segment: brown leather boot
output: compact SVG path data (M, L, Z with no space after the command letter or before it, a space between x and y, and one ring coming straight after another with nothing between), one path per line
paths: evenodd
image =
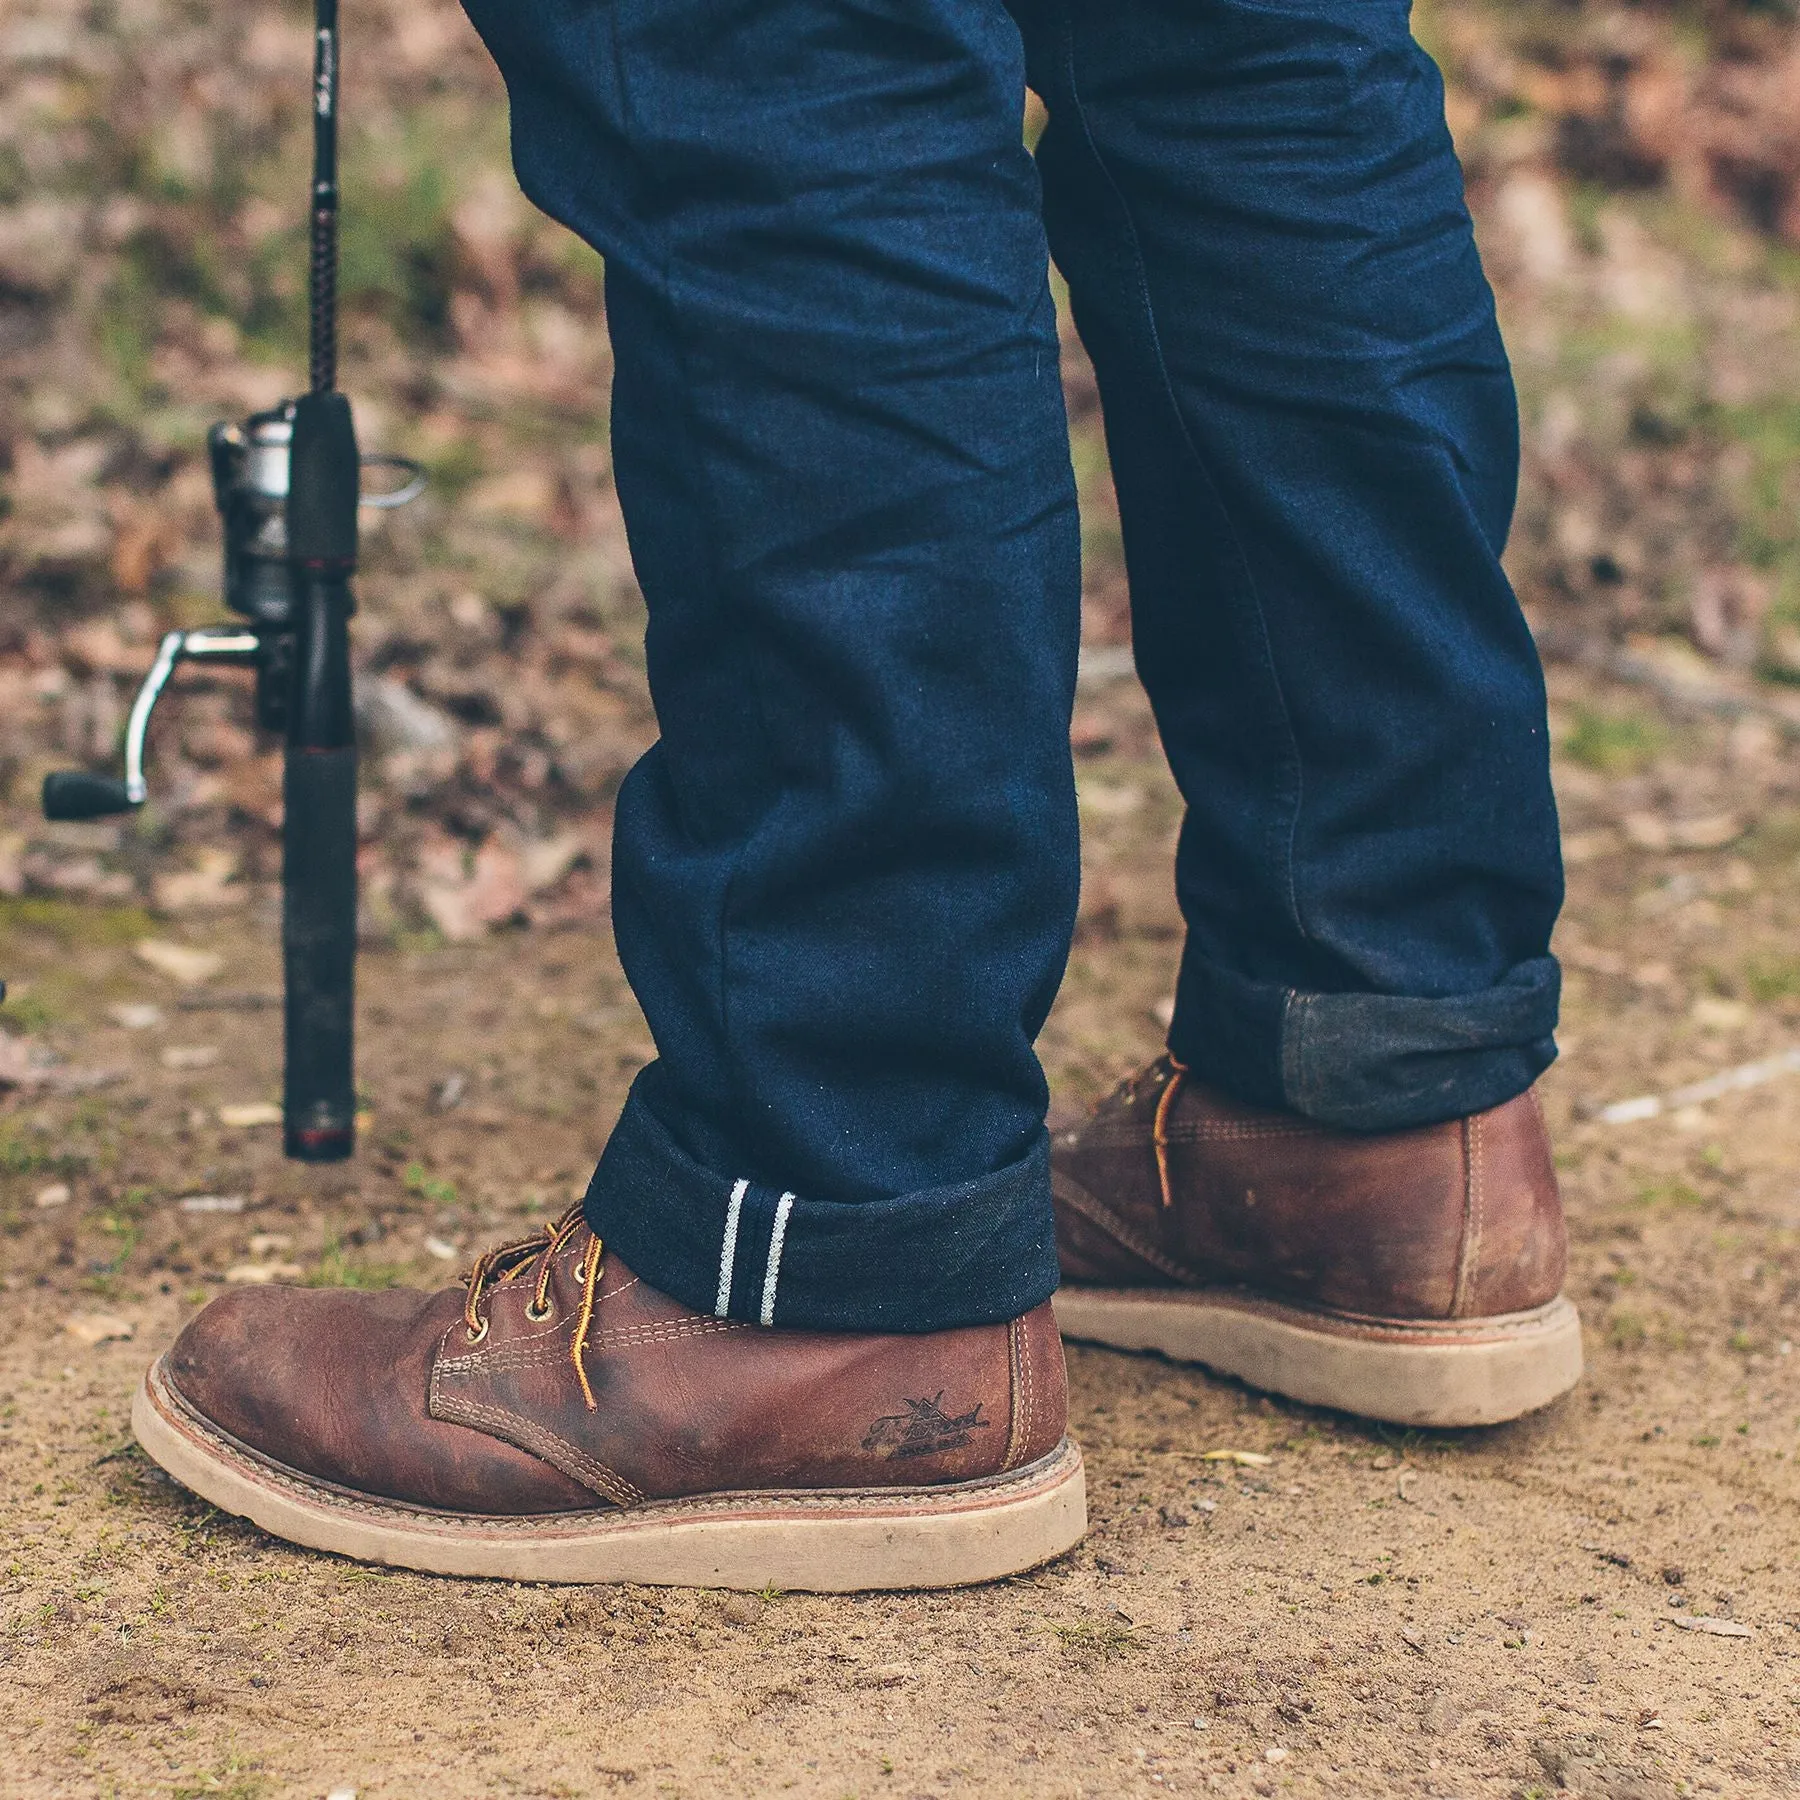
M1074 1546L1086 1529L1082 1458L1067 1435L1064 1358L1049 1304L1009 1323L915 1335L859 1335L774 1329L694 1313L640 1281L592 1236L575 1209L555 1226L479 1260L463 1288L424 1293L253 1287L214 1300L148 1372L132 1412L137 1439L165 1470L205 1499L293 1542L353 1557L442 1573L530 1581L618 1582L839 1591L967 1584L1027 1569Z
M1401 1424L1447 1426L1497 1423L1546 1404L1573 1385L1582 1370L1579 1318L1561 1291L1566 1243L1558 1188L1535 1094L1448 1124L1376 1134L1353 1134L1227 1100L1164 1057L1119 1089L1087 1123L1053 1138L1053 1179L1063 1286L1054 1304L1067 1336L1190 1360L1294 1399Z

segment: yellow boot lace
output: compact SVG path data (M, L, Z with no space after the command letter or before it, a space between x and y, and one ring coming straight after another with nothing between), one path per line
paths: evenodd
M583 1208L577 1201L556 1221L520 1239L480 1254L466 1277L464 1320L469 1344L480 1344L488 1334L490 1320L480 1311L480 1303L494 1287L515 1283L536 1265L535 1289L525 1313L535 1323L551 1317L549 1290L555 1255L583 1224ZM582 1299L569 1354L589 1411L597 1406L586 1372L584 1358L595 1308L603 1257L603 1243L596 1235L576 1277L582 1283Z

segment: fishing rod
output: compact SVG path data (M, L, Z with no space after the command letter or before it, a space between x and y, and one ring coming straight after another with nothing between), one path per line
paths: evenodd
M148 798L145 762L151 717L177 666L187 662L254 670L257 723L285 739L283 793L284 1149L302 1161L340 1161L354 1150L356 1109L353 1064L356 927L356 753L349 634L358 546L358 508L402 505L423 489L423 471L408 457L359 454L350 402L337 388L339 0L316 0L312 94L313 150L308 246L309 388L294 400L210 429L207 445L224 544L224 602L245 620L166 633L135 699L125 732L123 780L77 770L52 773L43 782L43 810L50 819L80 819L134 811ZM371 463L397 468L409 477L403 487L371 497L361 496L361 469Z

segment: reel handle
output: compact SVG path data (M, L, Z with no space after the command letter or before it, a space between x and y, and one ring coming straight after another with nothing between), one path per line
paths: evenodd
M45 819L56 821L85 820L130 812L142 802L133 799L124 780L77 770L51 772L45 776L42 791L42 808Z

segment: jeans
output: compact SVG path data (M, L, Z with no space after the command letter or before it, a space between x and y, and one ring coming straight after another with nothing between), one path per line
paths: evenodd
M613 466L648 615L647 660L661 738L626 778L617 803L613 915L620 957L656 1040L588 1189L588 1220L643 1278L702 1311L798 1327L922 1331L1014 1317L1056 1286L1038 1034L1061 977L1077 906L1078 838L1068 733L1078 636L1079 542L1047 262L1054 256L1100 379L1130 575L1136 655L1187 810L1175 877L1188 931L1169 1046L1197 1075L1242 1098L1367 1131L1451 1118L1521 1093L1552 1058L1559 978L1547 944L1562 891L1540 668L1499 559L1517 483L1516 404L1431 65L1395 0L465 0L509 85L515 166L530 198L603 252L614 357ZM1050 114L1035 160L1021 143L1027 81Z

